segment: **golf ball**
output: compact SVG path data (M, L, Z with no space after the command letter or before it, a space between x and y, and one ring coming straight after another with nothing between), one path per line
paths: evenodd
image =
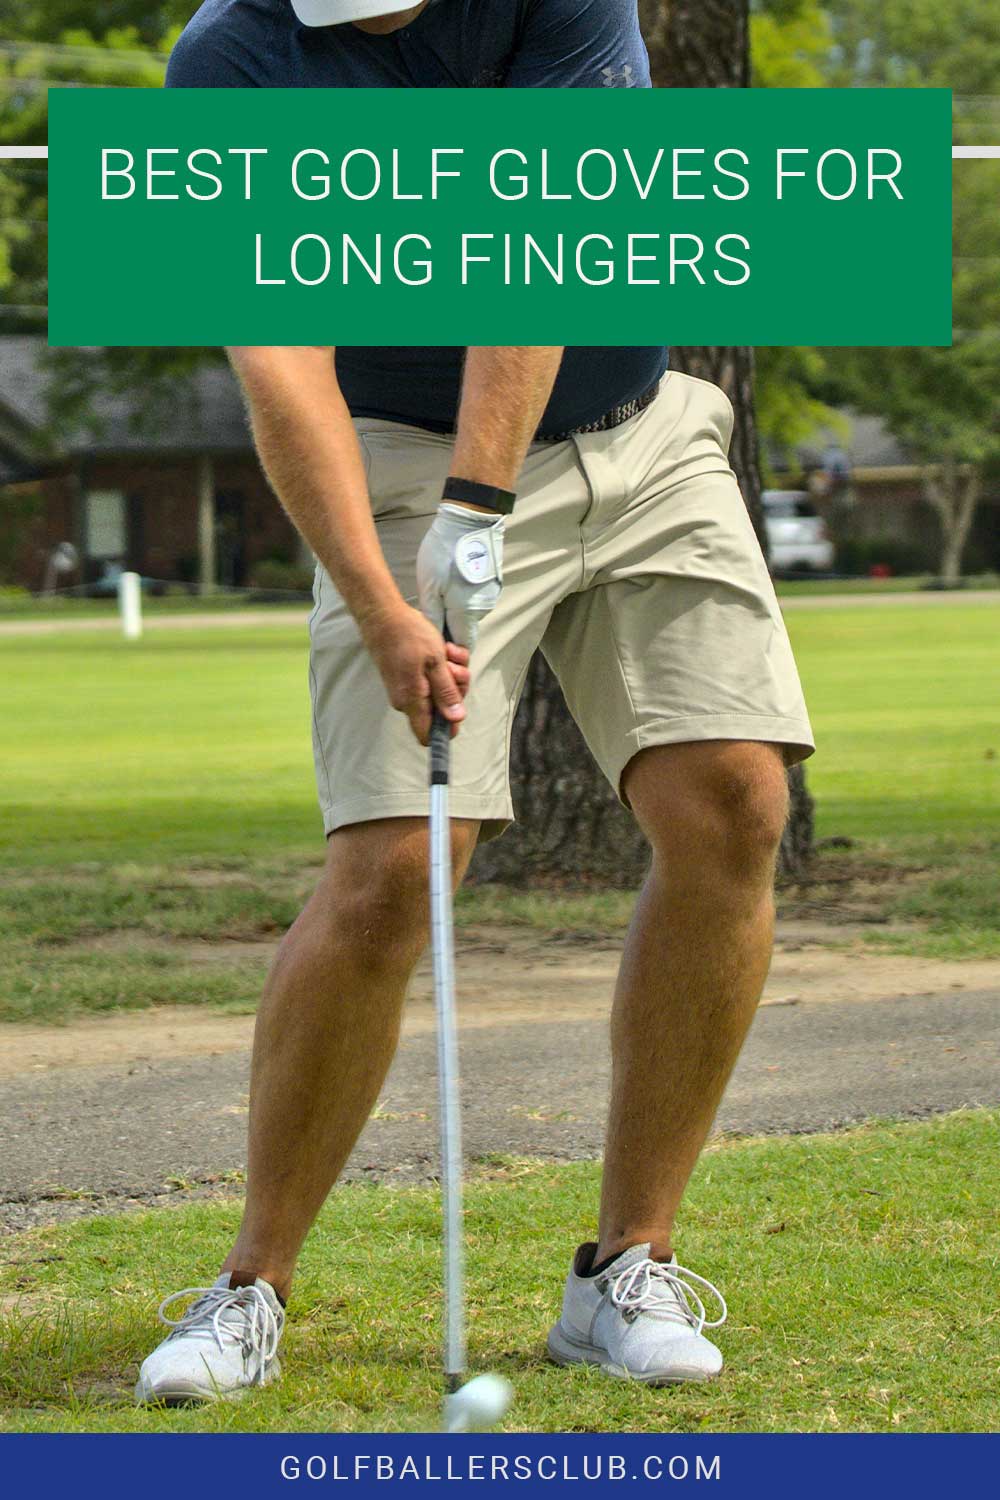
M448 1398L446 1408L446 1430L451 1433L484 1431L493 1427L505 1416L513 1398L513 1388L507 1380L494 1374L482 1374L472 1379Z

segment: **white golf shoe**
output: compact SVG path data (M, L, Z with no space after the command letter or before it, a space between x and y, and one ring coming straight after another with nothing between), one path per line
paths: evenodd
M259 1277L252 1286L231 1288L229 1273L223 1273L212 1287L188 1288L168 1296L159 1306L159 1319L173 1330L142 1364L135 1392L137 1402L176 1405L238 1396L249 1388L267 1385L281 1376L277 1352L285 1320L284 1310L272 1287ZM177 1319L167 1316L167 1308L185 1298L196 1298Z
M678 1265L674 1256L669 1263L651 1260L649 1244L630 1247L596 1275L588 1275L597 1247L590 1243L580 1246L566 1282L561 1318L548 1335L548 1351L557 1364L583 1363L600 1365L610 1375L656 1385L713 1379L724 1365L721 1353L704 1335L703 1329L721 1326L728 1314L722 1294L709 1281ZM709 1323L702 1297L706 1292L719 1301L721 1316Z

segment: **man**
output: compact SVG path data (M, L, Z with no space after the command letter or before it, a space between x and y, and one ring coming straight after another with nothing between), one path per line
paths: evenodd
M598 1239L577 1250L548 1348L555 1361L597 1363L615 1375L657 1384L713 1377L722 1354L705 1336L708 1281L676 1264L673 1220L757 1004L771 953L773 864L786 813L785 766L811 753L811 735L791 652L766 568L726 457L733 413L721 390L667 370L664 348L311 348L231 349L248 401L258 450L278 496L320 560L310 629L314 748L327 840L327 866L315 893L282 944L260 1007L253 1057L247 1206L238 1238L214 1286L205 1289L143 1366L136 1394L145 1401L211 1398L275 1379L286 1302L301 1244L371 1112L395 1049L407 981L427 939L426 745L434 705L450 718L455 736L452 796L454 860L461 879L479 837L495 837L512 817L506 762L511 725L531 654L541 645L599 764L650 840L653 861L625 947L612 1013L613 1077ZM407 7L384 0L293 0L208 0L178 43L167 81L172 85L426 85L649 86L633 0L447 0Z

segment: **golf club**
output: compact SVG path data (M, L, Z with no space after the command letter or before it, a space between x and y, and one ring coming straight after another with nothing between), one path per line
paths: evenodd
M513 1393L510 1383L497 1375L483 1374L463 1384L467 1358L464 1300L464 1264L462 1178L463 1167L455 984L449 786L451 725L435 710L430 739L430 882L432 943L437 1033L443 1224L444 1352L445 1398L442 1429L449 1433L481 1431L496 1425L508 1410Z

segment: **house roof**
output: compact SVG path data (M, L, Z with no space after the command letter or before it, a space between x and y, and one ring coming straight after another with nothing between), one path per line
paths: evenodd
M796 445L793 455L804 470L824 466L826 456L831 449L837 449L846 455L850 470L907 467L914 461L905 449L887 429L880 418L844 409L839 413L846 425L846 430L820 429L805 441ZM775 468L788 468L788 462L776 457Z
M207 365L191 375L178 375L171 401L150 420L142 421L146 399L143 389L100 397L95 405L100 427L57 434L55 454L63 458L116 454L247 453L253 447L237 383L226 365ZM46 391L50 378L44 359L47 343L39 336L0 337L0 484L38 469L37 437L47 421ZM848 434L830 429L820 430L795 448L795 459L805 469L822 466L829 448L835 447L846 453L851 470L904 467L912 461L878 417L843 411ZM786 457L776 452L771 455L776 471L789 467Z
M96 426L56 433L52 455L63 458L116 454L245 453L252 445L242 402L234 377L226 366L209 365L190 375L179 375L170 402L156 408L154 419L143 421L146 394L143 390L101 395L95 403ZM37 443L47 421L47 390L51 377L45 361L46 343L42 337L17 336L0 338L0 473L37 452Z

